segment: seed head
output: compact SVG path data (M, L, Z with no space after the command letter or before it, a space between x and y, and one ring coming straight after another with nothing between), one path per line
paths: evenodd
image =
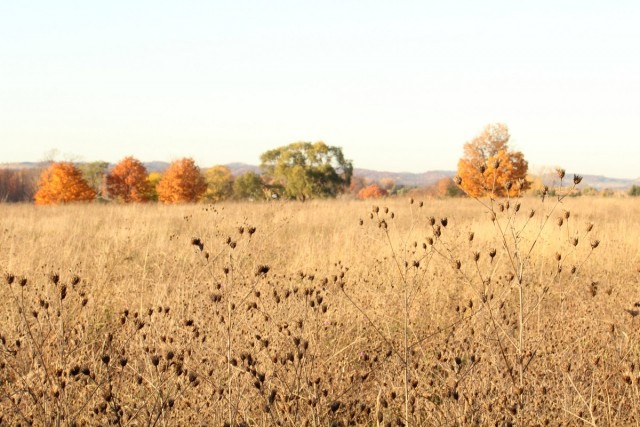
M557 225L560 227L562 227L563 223L564 223L564 219L562 217L558 217L557 221Z
M582 181L583 177L579 175L574 175L573 179L574 185L578 185Z
M5 279L8 285L10 285L14 282L15 278L16 277L12 274L8 273L5 275Z
M565 177L566 173L566 171L565 170L561 168L557 168L556 171L557 175L561 180Z
M456 175L453 180L456 185L461 185L462 181L462 178L461 177Z
M59 274L55 273L54 273L49 276L50 281L55 285L57 285L60 279Z
M251 225L248 229L248 232L251 237L256 231L256 227L252 226Z
M598 240L593 240L592 242L591 240L591 245L592 249L594 249L598 247L600 243L600 241Z
M270 268L268 265L260 265L257 267L256 276L263 276L267 274L269 272Z
M445 216L443 219L442 217L440 221L443 227L446 227L448 223L448 220Z
M512 188L513 184L512 181L508 180L509 181L506 181L504 185L506 190L508 191Z
M204 247L204 245L200 238L194 237L196 238L192 238L191 243L194 246L198 247L200 251L202 251Z
M480 174L484 174L487 168L488 167L484 164L479 167Z
M469 232L468 235L468 241L470 241L470 242L474 240L474 232Z

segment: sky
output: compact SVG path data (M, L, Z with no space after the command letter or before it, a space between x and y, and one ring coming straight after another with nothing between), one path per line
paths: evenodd
M465 144L491 123L507 123L511 134L510 146L523 152L532 172L548 166L561 166L572 172L623 178L640 178L640 5L639 1L488 0L484 1L226 0L112 0L103 2L80 0L0 0L0 162L39 161L56 149L61 159L116 162L129 154L146 161L193 157L202 167L233 162L257 163L262 152L297 141L321 141L340 148L356 167L390 171L455 170Z

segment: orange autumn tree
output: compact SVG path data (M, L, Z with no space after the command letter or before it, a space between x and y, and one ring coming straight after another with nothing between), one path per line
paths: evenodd
M471 197L481 197L487 195L502 197L507 195L514 196L528 188L529 184L526 180L528 164L521 152L510 150L508 146L510 135L506 125L498 123L487 125L481 134L464 145L464 154L458 164L458 174L457 181L464 191Z
M38 189L34 197L36 205L42 205L77 202L86 202L91 201L95 198L96 193L83 178L82 173L75 165L69 162L57 162L51 164L47 169L42 172L38 184Z
M157 186L158 200L164 203L170 204L196 202L202 198L207 188L206 182L200 171L200 169L191 158L183 158L172 162L160 181Z
M126 203L135 202L146 202L150 200L151 195L150 186L147 177L147 171L145 166L138 160L129 156L120 161L112 170L108 175L106 179L107 192L110 197Z
M357 194L357 198L362 199L378 198L383 197L387 195L387 191L381 188L377 184L373 184L368 186L361 189Z

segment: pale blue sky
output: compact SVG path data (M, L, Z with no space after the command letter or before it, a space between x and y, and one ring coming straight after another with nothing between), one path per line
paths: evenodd
M630 1L320 1L179 1L0 0L0 162L37 161L53 148L74 159L116 161L129 154L146 161L192 156L203 166L238 161L256 164L262 151L297 141L318 141L340 146L357 167L416 172L438 169L455 169L464 143L477 135L487 123L504 122L510 127L513 147L523 151L532 166L560 165L574 172L633 178L640 176L640 1Z

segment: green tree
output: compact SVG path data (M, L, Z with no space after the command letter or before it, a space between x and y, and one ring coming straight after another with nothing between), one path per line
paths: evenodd
M260 176L253 172L247 172L236 178L233 184L233 193L235 198L240 199L249 199L258 200L264 198L263 187L263 182Z
M284 197L302 200L313 197L334 197L348 189L353 172L352 161L346 160L340 147L327 146L324 142L297 142L292 144L267 151L261 155L261 168L269 183L282 186L284 193Z
M86 163L77 166L81 172L84 179L94 190L97 194L102 194L105 189L105 182L108 171L109 163L104 161L96 161L92 162Z
M633 185L630 189L628 193L630 196L635 197L640 196L640 186L636 185Z
M229 168L221 165L217 165L207 169L204 175L207 185L207 190L204 197L207 200L213 202L218 202L229 198L233 193L233 176Z

